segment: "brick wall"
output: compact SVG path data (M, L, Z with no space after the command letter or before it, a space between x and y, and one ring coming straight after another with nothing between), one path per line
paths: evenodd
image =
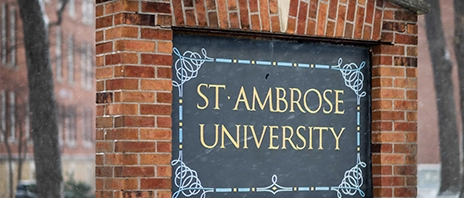
M347 40L368 41L375 44L372 48L372 165L374 191L374 197L416 197L417 85L417 58L417 15L383 0L194 0L151 1L147 0L96 0L96 60L97 96L96 179L97 197L171 197L171 104L172 26L222 30L236 30L246 32L264 32L336 39L340 41Z

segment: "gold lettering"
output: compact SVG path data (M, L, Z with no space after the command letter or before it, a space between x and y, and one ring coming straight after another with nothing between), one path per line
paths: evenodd
M309 129L309 146L308 150L312 150L313 148L313 143L312 139L313 131L313 127L308 127Z
M323 133L323 130L328 130L328 127L314 127L315 130L319 130L319 146L318 150L323 150L323 145L322 147L323 141L322 143L323 139L322 137Z
M220 109L219 106L219 88L223 88L225 91L226 87L225 85L220 85L210 84L209 86L210 88L213 87L215 88L215 105L214 109L218 110Z
M202 145L206 148L210 149L215 147L217 145L218 139L218 126L220 125L216 124L215 125L215 129L216 127L215 134L215 140L214 144L210 146L205 143L204 134L204 124L199 124L200 128L200 141Z
M248 144L247 129L248 125L243 125L244 131L244 137L243 135L244 139L244 145L243 149L248 149Z
M241 86L241 87L238 98L236 102L235 107L234 106L233 110L238 110L238 106L240 102L243 102L245 105L247 110L249 111L252 109L250 109L246 94L243 86Z
M312 88L310 89L309 89L305 92L304 97L304 104L305 108L309 113L313 114L317 113L320 109L322 105L322 99L321 95L319 91L313 88ZM315 92L317 94L319 102L319 105L317 109L316 110L312 110L308 107L307 102L307 97L308 93L310 93L311 92Z
M323 112L324 114L328 114L333 110L333 106L331 101L327 98L327 94L325 93L329 92L332 93L332 90L327 89L327 91L326 89L323 93L324 100L326 101L330 108L328 109L330 110L325 110L327 109L323 108Z
M272 99L272 90L270 87L267 94L263 102L262 103L258 93L255 86L254 88L253 86L253 91L252 106L251 111L256 111L255 106L257 100L259 107L262 109L260 110L264 110L265 106L269 99L269 104L270 112L275 112L274 108L273 110Z
M278 126L272 126L268 127L270 128L270 135L269 148L267 149L274 150L279 149L279 146L274 146L273 143L273 139L278 139L278 136L277 135L273 135L273 129L278 129Z
M203 86L208 87L208 85L204 83L202 83L198 85L197 88L197 92L200 97L204 99L205 103L205 105L204 106L200 106L197 102L197 108L200 109L204 109L208 106L209 102L208 98L202 93L200 88Z
M291 104L290 108L290 112L294 112L294 104L296 104L301 112L304 113L306 113L299 103L302 95L300 90L296 88L290 88L291 93L290 96L290 106ZM295 90L298 94L298 98L295 102L294 97Z
M303 150L306 145L306 141L304 137L300 132L300 129L303 129L304 131L305 127L303 126L298 126L296 130L298 138L303 142L303 146L300 147L300 145L299 147L297 143L296 148L296 150Z
M339 93L344 94L344 91L342 90L334 90L335 92L335 110L334 114L344 114L345 110L344 112L344 108L341 112L339 109L339 104L343 104L343 100L339 100Z
M292 147L296 150L297 150L297 149L292 140L290 139L293 137L294 133L293 128L290 126L282 126L282 149L286 149L286 142L289 142ZM290 131L291 132L289 137L286 137L286 129L289 129Z
M259 149L263 140L264 136L266 132L267 127L266 125L264 126L263 127L260 139L259 140L258 142L257 136L254 129L254 125L250 125L250 128L252 132L256 145L257 148Z
M240 144L239 131L239 126L241 125L236 125L236 133L237 137L235 141L234 139L226 128L222 124L222 128L221 147L219 148L225 148L224 139L224 134L227 135L228 138L231 142L236 148L239 148Z
M330 129L332 132L332 133L334 136L336 143L335 151L336 150L340 150L339 145L339 139L344 131L345 129L346 128L342 127L338 135L337 136L333 128L334 127L330 127Z
M284 88L280 87L276 87L276 111L279 112L284 112L286 111L288 107L288 103L285 98L286 96L286 92ZM282 101L285 105L285 107L284 109L280 109L280 105ZM281 98L280 94L281 95L280 93L282 90L283 95Z

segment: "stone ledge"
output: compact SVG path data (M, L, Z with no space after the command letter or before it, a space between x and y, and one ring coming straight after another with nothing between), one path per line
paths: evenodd
M431 9L430 4L425 2L422 0L389 0L389 2L400 6L414 12L419 15L422 14L427 14L430 10Z

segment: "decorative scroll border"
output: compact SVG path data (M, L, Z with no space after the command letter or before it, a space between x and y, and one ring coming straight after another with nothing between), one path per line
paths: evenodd
M178 58L174 64L174 68L177 80L173 80L173 86L178 88L179 94L179 157L171 162L172 167L176 166L174 176L174 184L178 187L177 191L173 193L172 198L177 198L181 193L186 197L190 197L198 195L202 198L206 198L206 193L213 192L268 192L274 194L281 192L286 192L335 191L338 198L348 195L352 196L358 193L365 198L365 193L361 189L363 184L362 169L366 167L366 163L361 160L360 153L360 128L361 124L360 113L360 99L367 95L363 89L364 75L361 71L365 66L367 62L363 61L359 65L352 63L343 64L342 58L338 58L338 65L311 64L305 63L280 62L261 60L251 60L220 58L212 58L207 56L207 51L202 47L201 54L196 52L186 51L181 54L178 48L174 47L173 52ZM288 187L282 186L277 183L278 177L274 174L271 179L272 185L261 187L233 188L219 188L203 187L196 171L188 167L183 161L183 153L182 148L183 138L182 120L183 122L182 111L183 107L182 103L183 99L183 85L190 80L196 78L201 67L205 62L212 62L234 64L242 64L267 66L298 67L316 69L321 69L336 70L340 71L346 86L350 88L357 96L357 159L357 163L351 169L346 171L342 180L338 186L312 186Z

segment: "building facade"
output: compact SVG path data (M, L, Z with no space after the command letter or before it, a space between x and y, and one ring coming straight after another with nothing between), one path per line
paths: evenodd
M87 183L93 186L94 178L93 168L95 147L94 142L95 99L94 62L94 0L70 0L63 11L61 24L54 25L58 19L57 11L62 7L60 0L42 0L45 12L44 16L49 24L50 53L51 65L54 75L55 96L57 103L59 135L62 155L63 174L65 182L70 174L74 174L74 178ZM0 67L0 128L2 132L0 136L0 185L0 197L7 197L9 193L9 163L8 152L12 154L12 166L15 188L17 181L19 158L23 159L22 173L21 180L35 180L35 170L33 158L33 145L30 137L28 97L27 69L20 12L15 0L1 0L0 5L1 58Z

